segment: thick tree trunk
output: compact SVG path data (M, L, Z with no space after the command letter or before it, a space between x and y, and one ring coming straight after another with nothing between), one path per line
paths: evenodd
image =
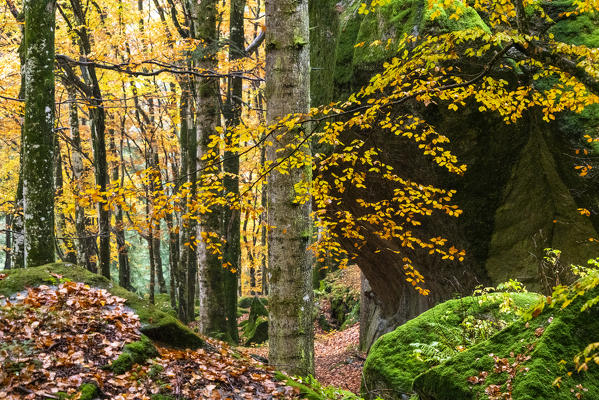
M25 24L25 64L23 70L25 77L25 114L23 130L23 192L24 196L25 266L36 266L54 261L54 204L53 179L54 145L54 52L55 0L26 0L24 4Z
M311 274L313 258L307 248L312 237L312 224L310 216L311 203L296 204L294 184L311 179L311 165L303 168L289 168L286 175L274 170L269 174L268 195L268 225L272 227L268 237L269 311L269 359L271 364L292 374L306 375L314 372L312 312L313 302ZM290 113L308 113L310 105L310 69L308 7L308 0L266 0L266 86L267 120L269 124ZM298 131L278 132L277 140L267 150L267 160L272 162L289 153L289 149L277 151L298 140ZM306 153L306 157L310 157L310 146L303 146L297 151Z

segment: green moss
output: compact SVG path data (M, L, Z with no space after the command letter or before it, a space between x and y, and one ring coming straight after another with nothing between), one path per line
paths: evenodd
M85 283L92 287L107 289L111 294L126 299L126 305L134 310L141 320L141 332L153 340L159 341L169 346L194 349L204 346L204 341L174 317L159 310L137 295L117 285L103 277L71 264L61 263L54 263L38 267L6 271L7 277L0 281L0 294L8 296L29 287L37 286L43 284L56 284L60 282L51 273L61 275L65 279Z
M91 400L97 398L99 395L99 391L98 387L94 384L90 383L83 383L79 389L79 395L78 399L81 400Z
M595 17L585 14L572 19L563 20L555 24L549 31L549 32L554 34L557 40L576 45L584 45L588 47L595 48L599 47L599 17Z
M550 287L541 287L542 277L539 273L539 261L544 256L543 249L550 248L562 250L561 260L564 265L581 264L594 257L599 250L598 246L587 239L596 235L594 228L589 220L576 211L578 207L571 194L561 177L556 160L551 151L551 137L544 134L539 125L533 122L528 142L522 151L520 158L514 167L511 178L505 189L505 197L501 206L496 210L494 220L495 224L485 268L493 283L503 282L511 278L517 279L524 283L529 289L551 291ZM561 282L568 282L572 280L570 276L563 274L559 277ZM555 276L547 276L548 282L554 282Z
M478 341L485 340L484 332L477 333L474 328L466 328L463 324L471 316L482 321L489 321L499 327L500 321L511 322L518 317L513 313L499 313L499 306L506 297L501 294L492 294L485 298L471 297L447 301L429 310L378 339L371 348L364 366L362 391L367 398L373 398L380 394L390 399L400 399L404 395L412 392L412 382L418 375L428 370L433 365L458 354L458 346L471 346ZM509 294L518 307L527 307L538 301L539 295L532 293ZM428 350L429 354L422 354Z
M489 28L474 9L456 1L456 4L460 12L460 18L456 20L449 17L455 12L439 6L427 8L422 0L393 0L369 14L362 21L356 43L364 42L364 46L357 47L354 52L353 65L362 67L387 60L396 53L397 43L404 35L413 35L445 33L460 30L478 28L490 32ZM383 45L375 46L369 45L379 39ZM430 19L433 12L439 12L438 16L434 20ZM392 44L386 45L389 39Z
M330 305L330 321L327 321L324 315L316 317L323 328L328 327L328 330L333 327L343 329L359 320L360 300L360 293L357 289L350 287L343 283L343 280L346 270L337 270L327 275L320 283L319 289L314 292L318 302L328 302Z
M338 42L336 50L336 63L334 73L335 91L335 98L347 97L353 90L352 86L353 76L353 67L354 47L360 28L363 16L357 12L361 1L352 1L345 10L341 17Z
M268 312L262 300L256 296L254 296L251 302L249 315L248 319L241 324L242 333L246 340L247 345L255 343L258 344L265 342L268 338Z
M134 364L141 364L151 358L159 356L159 354L152 342L147 336L142 335L140 340L125 345L122 354L115 360L111 364L109 368L111 370L116 374L122 374L130 370Z
M159 394L155 394L151 396L151 400L175 400L175 397L170 396L166 395Z
M238 301L238 307L243 309L247 309L250 307L253 300L254 296L242 296L244 297L240 297Z
M507 359L510 364L514 363L517 356L522 355L531 357L526 361L521 363L513 382L513 398L518 400L547 399L572 399L576 390L576 384L588 390L583 393L583 398L597 398L599 394L599 368L593 365L587 372L566 374L575 371L572 358L589 343L599 341L599 312L595 309L590 311L580 312L580 307L586 300L599 294L597 290L593 290L563 310L548 307L537 317L529 321L519 320L489 339L459 354L443 364L423 373L414 380L414 390L425 398L440 400L452 400L485 398L484 390L490 383L504 386L508 375L495 373L493 355ZM470 376L478 376L483 371L490 373L483 384L472 385L467 381ZM560 388L551 384L558 377L562 377Z

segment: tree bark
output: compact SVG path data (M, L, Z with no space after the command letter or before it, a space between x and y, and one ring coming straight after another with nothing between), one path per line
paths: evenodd
M81 141L79 127L79 117L77 105L77 96L75 87L65 82L68 94L69 108L69 124L72 147L71 156L71 163L73 171L73 180L75 183L74 191L76 196L83 191L83 180L84 166L83 168ZM87 222L84 208L76 200L75 209L75 226L77 238L76 244L77 248L77 264L92 272L96 272L96 264L92 262L91 258L95 251L95 245L94 240L87 228Z
M190 246L192 246L189 222L183 219L182 215L188 212L187 199L183 199L184 203L180 205L182 210L178 217L178 226L180 255L177 270L178 283L177 292L178 306L177 310L178 318L184 322L190 322L192 316L188 314L189 309L187 300L188 278L188 261L190 257ZM191 119L191 84L189 80L185 79L181 81L180 118L181 122L179 135L180 151L180 166L181 170L180 177L180 182L189 182L188 171L188 165L190 160L189 153L189 142Z
M58 236L58 240L56 242L56 246L60 259L67 262L75 264L77 261L77 252L73 240L69 238L66 229L66 220L61 206L59 203L55 217L56 223L56 232ZM64 184L63 175L63 161L61 153L60 142L56 136L55 141L54 180L54 184L55 194L58 199L61 195L62 197ZM61 242L64 248L61 246Z
M115 216L114 232L117 244L118 264L119 285L128 290L132 290L128 252L128 246L126 240L124 228L123 207L117 202L114 216ZM115 141L114 132L111 132L109 145L111 153L115 156L120 153L120 162L114 161L112 168L112 180L116 182L120 181L121 187L124 182L124 176L122 170L124 168L123 164L122 147L123 139L125 132L125 121L123 117L121 121L121 134L119 150L118 153ZM123 201L125 200L123 195Z
M222 230L222 208L214 208L208 213L202 216L198 229L199 293L200 298L199 323L200 332L207 335L216 336L227 332L225 312L224 273L219 255L214 253L207 244L216 240L220 237ZM209 185L211 181L218 178L219 167L217 161L220 154L209 147L210 138L216 131L220 118L218 81L207 78L200 78L195 81L196 93L197 164L193 166L201 171L200 179L203 185ZM216 0L205 0L193 7L194 30L197 39L204 41L203 57L198 61L197 66L202 69L213 70L217 67L216 48L218 42L216 27Z
M269 311L269 359L271 364L290 373L305 376L314 372L312 314L313 301L311 276L312 272L312 257L307 248L312 236L311 207L309 203L299 204L295 201L295 184L311 179L311 166L301 168L288 168L288 174L282 174L275 169L269 174L268 195L268 224L271 228L268 237ZM310 105L310 70L308 0L266 0L266 85L267 123L271 124L287 114L294 113L308 113ZM288 149L276 152L297 141L299 131L278 132L274 144L267 149L267 160L272 162L289 153ZM297 151L306 153L306 158L310 157L310 146L303 146Z
M225 240L223 255L223 261L228 266L223 272L225 312L227 331L236 344L239 340L237 325L237 292L240 270L241 272L240 219L239 186L239 157L236 151L225 150L223 163L225 196L231 201L231 207L225 207L223 218L223 232ZM228 82L227 95L224 112L227 126L225 133L225 146L236 146L232 131L241 121L243 88L241 78L229 77ZM244 18L245 0L231 0L230 13L229 58L232 61L242 58L244 54Z
M92 143L96 184L101 192L106 192L109 181L109 175L106 152L105 133L106 114L103 102L102 94L94 65L81 65L80 68L87 90L86 94L90 103L90 111ZM97 206L99 239L98 260L99 272L104 276L110 279L110 210L106 208L100 202ZM79 28L75 28L78 36L82 61L88 61L88 55L92 53L92 42L87 30L84 10L80 0L70 0L74 16Z
M23 160L24 228L25 233L24 254L26 267L41 265L54 261L54 203L53 180L54 145L54 61L55 49L54 44L55 0L26 0L24 4L25 24L25 64L23 70L25 77L25 114L23 130Z

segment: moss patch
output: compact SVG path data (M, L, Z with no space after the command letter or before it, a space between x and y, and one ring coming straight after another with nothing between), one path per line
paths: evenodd
M572 399L577 390L576 386L581 385L582 398L599 398L599 368L591 365L587 372L578 373L574 371L573 357L589 343L599 341L599 313L596 308L580 313L581 306L589 299L599 295L596 288L575 301L563 310L548 307L537 317L529 321L519 320L490 339L459 354L443 364L428 371L417 377L414 382L414 390L424 398L438 400L452 400L485 398L484 390L491 384L498 385L505 393L508 374L495 372L495 356L511 365L516 362L518 357L525 357L524 361L520 361L512 383L513 389L512 398L520 400L545 399ZM467 379L479 375L484 371L488 374L484 382L475 384ZM560 388L551 384L558 376L562 377ZM573 372L570 377L566 372Z
M140 340L125 345L122 354L115 360L111 364L109 368L116 374L122 374L130 370L134 364L141 364L151 358L159 356L159 354L152 342L147 336L142 335Z
M94 399L98 397L100 393L98 388L95 384L89 383L85 383L83 384L82 384L79 390L79 395L78 399L81 400L90 400Z
M5 271L7 277L0 281L0 294L9 296L28 287L34 287L43 284L58 284L58 279L50 274L57 274L68 280L85 283L92 287L107 289L111 294L126 299L126 306L130 307L139 316L141 323L141 332L153 340L159 341L169 346L194 349L204 346L204 341L174 317L159 310L135 294L115 284L102 276L92 273L83 268L71 264L61 263L54 263L38 267Z
M251 299L249 315L248 319L242 322L240 325L242 329L242 333L246 341L246 345L253 344L259 344L268 340L268 312L262 300L256 296Z
M500 313L499 306L507 298L511 298L517 307L527 307L539 300L539 295L532 293L520 293L504 294L498 293L480 297L468 297L445 302L427 311L380 338L372 346L364 366L362 390L366 398L375 398L380 395L387 399L402 399L404 395L411 394L413 380L420 374L452 357L459 355L459 351L485 339L506 324L518 319L515 313Z

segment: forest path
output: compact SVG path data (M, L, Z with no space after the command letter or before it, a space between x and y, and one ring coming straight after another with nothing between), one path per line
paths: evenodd
M360 389L362 369L366 356L366 354L358 350L359 340L359 322L344 330L340 331L323 332L319 329L316 333L314 345L315 349L315 365L316 379L324 386L333 386L345 389L358 394ZM266 358L268 357L268 344L257 347L239 347L244 353L256 355Z

